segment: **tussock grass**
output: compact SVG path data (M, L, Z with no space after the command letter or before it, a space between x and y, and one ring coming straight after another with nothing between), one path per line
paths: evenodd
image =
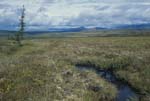
M20 47L15 46L12 41L1 40L0 43L0 97L2 101L66 101L112 101L116 98L117 90L114 85L111 84L100 77L93 72L85 71L87 72L81 72L74 68L75 64L80 64L93 65L98 68L112 68L115 72L118 78L128 81L131 85L140 91L140 93L144 93L146 95L141 99L145 100L149 100L150 88L149 89L150 81L150 66L150 41L150 37L126 37L118 38L120 37L102 38L98 38L60 38L38 39L24 40L23 42L24 46Z

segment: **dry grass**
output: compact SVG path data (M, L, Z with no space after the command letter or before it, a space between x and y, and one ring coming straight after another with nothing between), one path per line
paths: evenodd
M0 96L3 101L50 101L48 100L57 101L99 101L97 100L106 101L110 101L114 99L117 93L115 86L109 83L103 79L99 77L93 72L80 72L74 68L75 64L85 64L94 65L99 68L110 68L114 69L117 76L129 82L132 86L136 88L142 93L146 94L147 98L144 99L149 99L150 89L149 87L150 83L150 61L150 37L128 37L116 38L110 37L112 38L62 38L40 39L24 40L24 47L18 47L11 44L11 46L3 45L8 42L4 40L0 45ZM92 87L96 87L101 88L97 91L93 91ZM12 46L16 50L11 50Z

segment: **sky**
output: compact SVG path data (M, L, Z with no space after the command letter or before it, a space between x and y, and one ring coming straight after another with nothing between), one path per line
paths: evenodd
M26 7L25 16L26 29L29 30L46 30L50 28L78 27L82 26L91 28L94 27L100 27L111 28L115 26L121 25L132 24L145 24L150 23L150 0L0 0L0 29L16 29L19 24L19 20L21 13L21 9L23 5Z

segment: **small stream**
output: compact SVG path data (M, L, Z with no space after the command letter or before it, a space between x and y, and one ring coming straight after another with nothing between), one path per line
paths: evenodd
M97 70L95 67L89 66L76 65L77 68L82 71L86 70L90 70L94 71L93 70L100 76L105 79L109 82L113 83L117 88L118 90L118 94L116 100L117 101L131 101L127 99L131 98L135 98L136 100L133 101L140 101L138 100L139 98L139 97L137 93L127 84L126 84L123 82L122 82L116 78L116 77L113 73L112 71L104 70Z

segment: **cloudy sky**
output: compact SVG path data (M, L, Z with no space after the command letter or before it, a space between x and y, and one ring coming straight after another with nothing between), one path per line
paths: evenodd
M14 29L18 26L19 22L19 18L21 13L21 9L22 5L24 5L26 9L26 16L25 20L27 29L45 29L45 30L52 27L75 27L79 26L92 27L98 26L96 27L105 27L109 28L113 27L117 25L132 24L141 24L150 23L150 0L0 0L0 29Z

